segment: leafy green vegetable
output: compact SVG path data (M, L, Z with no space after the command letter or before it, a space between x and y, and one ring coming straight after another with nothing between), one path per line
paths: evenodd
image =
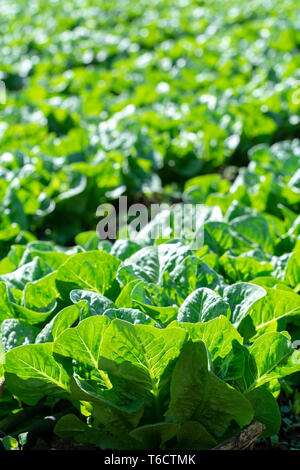
M0 416L4 421L33 413L25 422L1 436L1 447L18 451L30 442L30 429L46 408L66 410L54 428L58 436L105 449L210 449L236 434L255 419L266 425L262 437L272 437L279 432L281 421L277 399L288 393L298 393L300 366L298 346L300 327L300 205L299 34L297 1L208 2L159 0L152 2L85 0L64 0L62 9L54 2L12 0L1 8L0 49L0 386ZM97 218L101 216L101 205L110 202L117 217L115 238L101 237ZM142 202L152 220L141 227L129 225ZM131 214L123 226L123 210L118 204L119 196L126 196ZM176 225L176 216L184 209L189 232ZM197 206L197 218L192 215L192 205ZM170 224L161 232L162 221Z

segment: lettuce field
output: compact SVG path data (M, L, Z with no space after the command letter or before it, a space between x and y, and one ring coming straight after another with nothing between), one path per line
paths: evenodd
M298 0L121 0L0 0L0 450L78 449L113 450L205 450L225 447L270 450L300 450L300 12ZM107 207L118 219L122 197L129 206L126 223L118 223L98 208ZM162 206L154 217L139 224L131 224L140 212L150 215L153 206ZM106 220L107 228L115 228L115 236L103 237L98 224ZM178 230L178 214L184 214L185 228Z

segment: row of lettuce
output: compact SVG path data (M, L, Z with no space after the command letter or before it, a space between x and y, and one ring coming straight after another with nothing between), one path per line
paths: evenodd
M126 189L128 181L125 168L122 164L115 165L107 158L97 164L90 164L82 162L65 164L64 160L42 156L32 159L18 153L14 154L5 152L0 157L1 169L0 192L1 196L0 253L5 256L13 243L26 243L34 240L33 232L42 234L43 238L53 239L62 244L69 241L85 227L95 227L97 220L97 208L101 203L109 201L113 202L123 194L129 195L129 202L132 198ZM157 202L164 201L182 200L187 203L205 203L211 206L218 206L225 215L234 200L254 211L262 212L281 236L285 233L287 224L292 227L298 216L300 204L300 174L299 170L300 148L300 140L278 142L271 146L264 144L253 147L249 153L250 162L248 167L241 167L233 184L229 181L236 176L236 168L229 167L224 177L217 173L212 173L191 178L181 187L174 182L161 188L160 176L145 170L134 175L135 187L143 188L143 183L151 186L150 180L156 182L158 187L147 194ZM233 214L249 212L246 208L240 209L236 208ZM275 241L274 229L270 227L272 237ZM135 200L139 198L139 192L135 192Z
M300 334L300 288L299 199L298 141L261 147L252 150L250 167L241 169L232 186L218 174L202 175L187 182L183 196L185 201L199 204L198 225L202 246L197 246L187 238L152 239L153 227L160 224L166 212L161 213L139 233L130 232L127 238L100 242L96 231L77 234L74 247L65 248L49 241L34 240L13 244L0 263L0 311L2 358L0 367L3 391L0 413L3 419L11 412L46 401L53 404L62 398L72 404L74 413L68 413L57 422L55 432L62 437L73 437L79 442L111 449L208 449L234 435L254 419L265 424L264 437L277 435L281 421L277 400L282 386L287 381L294 388L299 387L300 354L298 350ZM179 206L170 209L171 228L175 229L174 220Z
M55 424L56 435L111 449L211 449L256 419L265 425L265 437L277 435L281 420L277 400L282 386L299 387L300 363L299 343L300 333L300 141L295 138L299 133L299 11L296 0L266 2L206 1L187 0L125 1L77 0L23 2L0 2L0 143L0 432L12 418L29 409L38 421L42 405L48 410L68 401L71 409ZM116 203L120 195L127 195L130 201L181 201L174 209L162 212L138 234L128 228L128 238L100 241L95 230L98 204L109 201ZM175 218L183 204L199 206L195 239L176 235ZM13 437L2 437L3 447L14 448L26 444L26 424L12 428ZM171 232L154 240L152 231L167 219L171 222ZM7 92L3 106L3 83Z
M114 198L123 192L144 194L163 193L165 183L187 179L202 172L207 172L230 160L246 163L246 151L255 144L293 138L299 134L299 37L297 1L276 2L246 1L206 2L201 6L197 0L189 0L177 5L171 0L160 0L151 5L145 0L137 2L82 1L66 0L57 9L57 2L48 2L46 8L42 0L28 4L14 0L8 6L1 1L0 55L1 69L0 79L6 86L6 103L1 105L0 133L1 143L1 178L0 193L11 223L17 223L22 230L43 231L65 245L76 234L92 226L96 199L99 204L106 198ZM68 229L60 229L65 212L69 214ZM16 234L17 228L7 227L7 238ZM77 214L88 213L79 223ZM17 206L11 215L12 198ZM48 216L47 224L40 223Z

